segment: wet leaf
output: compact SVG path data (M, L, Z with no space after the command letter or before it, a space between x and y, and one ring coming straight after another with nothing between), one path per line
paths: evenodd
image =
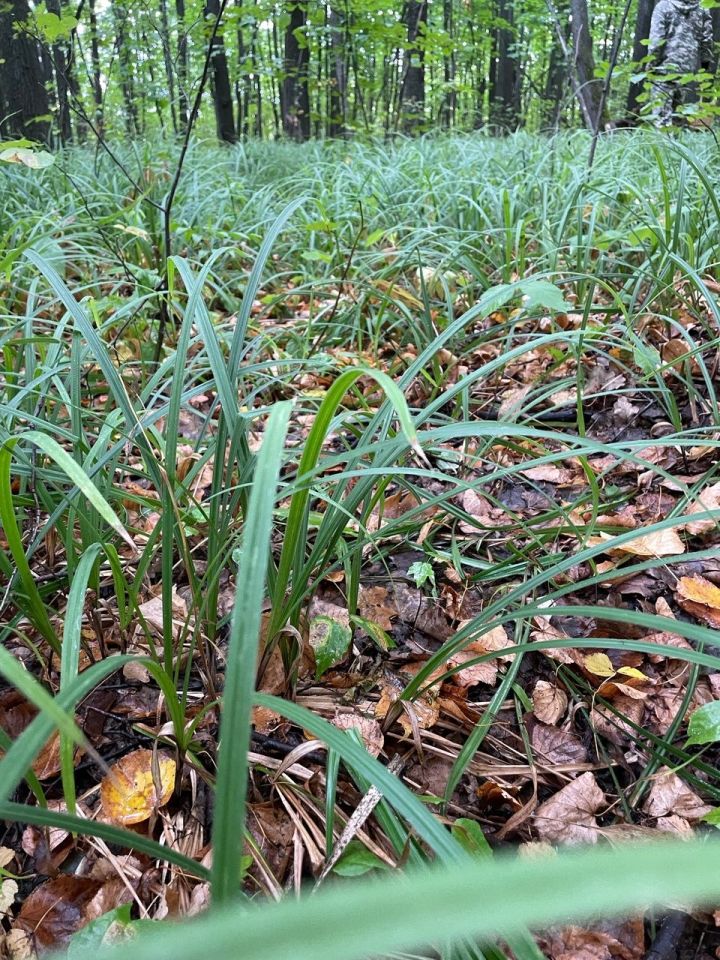
M319 616L311 620L309 627L309 643L315 655L316 671L316 678L321 677L327 670L343 661L349 652L352 640L352 632L348 626L329 616Z
M685 746L713 743L720 740L720 701L716 700L701 706L692 713L688 726L688 738Z
M162 754L157 754L157 763L161 782L156 786L153 775L153 751L146 749L138 749L124 757L110 768L110 772L102 782L100 792L103 812L108 819L117 824L126 826L146 821L160 807L168 802L175 785L176 764L172 758Z
M61 875L56 878L48 881L35 888L25 901L18 916L17 926L32 936L38 945L46 949L66 943L74 933L87 923L85 909L100 888L102 883L91 878L71 875Z

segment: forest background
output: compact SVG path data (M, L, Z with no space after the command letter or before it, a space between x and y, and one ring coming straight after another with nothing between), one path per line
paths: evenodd
M230 142L249 137L306 139L325 136L416 134L435 129L504 132L524 127L534 131L638 119L646 107L645 72L653 0L429 0L303 0L297 3L239 0L208 0L204 3L161 0L48 0L31 6L27 0L5 0L0 12L0 134L46 141L52 130L62 144L96 135L137 137L183 133L211 43L208 76L214 114L209 96L199 116L200 130L210 134L214 119L219 139ZM708 118L714 113L712 77L704 74L690 110ZM720 5L711 10L715 40L720 39Z

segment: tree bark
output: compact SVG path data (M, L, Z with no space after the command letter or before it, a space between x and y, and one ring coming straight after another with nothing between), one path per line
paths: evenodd
M642 42L648 40L652 15L655 0L638 0L638 5L633 44L632 60L636 63L642 60L648 53L648 47ZM637 116L641 110L638 98L642 91L644 85L642 81L637 83L631 83L628 91L627 106L627 113L631 116Z
M498 19L503 22L494 29L493 40L494 47L491 67L489 96L490 104L490 124L502 131L507 132L515 128L518 122L519 102L519 71L514 49L515 41L513 0L498 0L497 9Z
M310 108L308 79L309 63L309 48L305 42L303 34L307 21L307 0L299 0L290 6L290 19L285 30L284 59L284 76L282 86L282 100L281 105L283 130L286 136L299 141L307 140L310 136Z
M330 113L328 131L330 137L345 137L345 130L347 111L347 66L345 56L345 21L335 7L331 7L329 13L330 41L330 72L329 81L330 85L329 108Z
M72 141L72 130L70 110L70 97L71 87L69 75L70 69L70 59L68 46L63 40L59 40L52 44L52 57L57 105L57 127L61 143L65 144ZM63 15L60 0L46 0L46 6L49 13L53 13L60 19Z
M0 133L12 137L20 137L47 142L50 134L49 101L44 82L44 72L41 49L33 37L25 31L15 32L14 25L28 22L30 11L27 0L11 0L0 7L0 88L2 88L3 114L0 118Z
M406 67L400 92L400 103L404 128L407 133L417 132L424 122L425 102L425 65L424 34L428 19L428 0L406 0L404 18L407 29L407 45L405 49Z
M232 143L236 142L236 133L233 109L233 100L224 41L221 30L218 30L212 40L211 61L211 77L212 93L215 110L217 134L221 141ZM220 14L220 5L219 0L206 0L205 11L205 16L213 22Z
M578 94L586 126L592 131L600 120L599 116L602 94L602 81L594 77L595 67L588 11L587 0L570 0L571 25L573 62L578 86Z
M185 0L175 0L178 39L177 44L178 81L179 88L178 109L180 132L184 132L187 128L189 110L188 83L188 60L187 37L185 25Z
M453 0L443 0L443 29L453 44L451 51L444 55L443 68L445 90L441 110L441 123L448 131L454 125L457 101L457 94L455 89L456 63L454 43Z
M160 30L167 87L173 132L176 136L178 132L178 125L175 92L175 79L171 53L171 42L167 4L167 0L159 0Z
M91 83L93 99L95 106L95 123L98 131L102 136L104 132L103 99L101 80L101 73L98 29L95 5L95 0L88 0L90 32L91 67Z

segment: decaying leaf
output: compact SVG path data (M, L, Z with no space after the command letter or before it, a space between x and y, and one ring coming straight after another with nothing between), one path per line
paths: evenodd
M17 926L28 934L39 947L46 949L64 944L78 930L87 923L86 908L101 887L101 882L87 877L63 874L44 883L34 889L24 902L17 919Z
M597 783L593 774L588 771L572 781L551 798L539 806L533 817L534 822L539 838L553 843L584 844L597 842L600 833L595 815L605 803L605 796Z
M675 773L667 767L662 767L658 772L654 779L643 809L650 817L664 817L670 815L678 815L690 821L699 820L713 808L704 803L696 793Z
M467 647L453 655L448 662L448 667L455 667L467 663L480 656L512 646L511 642L504 627L498 626L487 633L469 643ZM509 661L514 658L514 654L499 655L499 657L463 668L453 675L454 682L459 686L466 688L472 687L479 683L493 685L497 678L498 667L497 660L502 659Z
M374 757L379 756L384 744L384 736L377 720L352 713L345 713L337 716L331 720L332 724L342 730L356 730L364 743L369 753Z
M321 677L327 670L343 661L349 652L352 641L352 632L349 626L330 616L316 616L310 621L308 639L309 644L314 653L316 668L316 678Z
M689 577L682 577L677 584L676 595L678 602L682 608L693 616L703 621L713 628L720 629L720 588L702 576L697 575Z
M687 516L703 512L720 510L720 483L716 483L707 488L700 493L698 498L687 511ZM685 525L686 531L692 535L702 535L718 528L718 521L710 519L689 520Z
M568 698L564 691L557 686L544 680L539 680L536 684L532 694L533 712L536 718L543 723L553 725L559 721L566 711L568 704Z
M110 773L102 780L100 794L104 815L113 822L125 826L142 822L150 818L155 811L168 802L175 786L176 765L173 759L163 754L157 754L157 765L160 783L155 783L153 768L153 750L139 749L124 757L110 768Z
M16 880L8 878L0 881L0 917L9 912L14 902L19 888Z
M609 546L608 552L644 557L660 557L681 554L685 552L685 545L679 536L675 527L640 535L623 544ZM591 538L590 542L594 545L611 541L615 538L605 533L601 533L596 537Z

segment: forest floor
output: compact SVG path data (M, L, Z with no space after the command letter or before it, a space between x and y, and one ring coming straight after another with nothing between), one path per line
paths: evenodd
M173 150L122 149L134 186L108 157L71 150L47 170L2 169L0 333L4 362L0 378L0 626L3 642L0 724L7 752L0 764L0 951L15 959L107 934L108 925L198 913L207 904L219 715L250 488L272 404L292 400L273 525L256 688L276 698L253 708L242 885L247 894L272 897L430 858L432 843L415 835L400 805L382 800L340 742L323 744L313 715L355 735L426 806L460 846L480 856L509 847L547 857L562 845L614 844L667 832L689 837L720 825L720 651L711 641L720 624L719 163L711 136L627 132L608 138L589 173L584 134L556 139L459 137L384 145L253 145L226 151L194 143L173 213L172 323L155 365L162 240L158 209L173 169ZM644 957L664 922L664 956L720 957L720 911L557 928L537 938L541 954L554 960ZM41 685L81 727L82 745L34 723L49 710ZM71 831L67 811L87 820L86 836ZM118 667L102 667L117 654L132 655Z

